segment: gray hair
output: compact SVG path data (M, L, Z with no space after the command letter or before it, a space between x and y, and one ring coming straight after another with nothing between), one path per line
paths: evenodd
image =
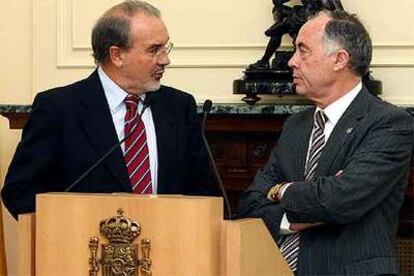
M348 65L351 71L357 75L362 77L369 72L369 68L372 58L372 42L368 32L367 31L364 26L355 14L350 14L341 10L337 10L333 11L323 11L319 14L327 14L331 19L327 24L325 28L324 39L324 49L326 54L331 54L340 49L343 49L349 53L349 61Z
M130 18L140 11L148 15L160 18L162 13L157 8L146 2L137 0L127 0L112 7L101 16L95 25L92 31L91 41L92 41L93 56L97 64L101 64L107 62L109 59L109 47L114 46L127 49L131 47L133 42L130 33Z

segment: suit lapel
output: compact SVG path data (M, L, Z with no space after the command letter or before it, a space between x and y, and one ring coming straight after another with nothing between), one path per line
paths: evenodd
M160 190L160 185L165 182L159 178L163 175L163 171L167 169L168 161L170 157L174 154L174 149L176 146L177 141L176 136L176 123L174 119L173 112L170 108L167 100L169 95L163 95L163 91L162 87L159 91L147 93L147 96L152 97L151 102L151 111L154 123L155 130L156 134L157 143L158 163L158 190Z
M87 79L85 88L82 88L81 99L81 103L84 113L82 117L84 128L90 139L93 145L97 150L99 158L104 154L119 141L118 139L109 108L97 70L95 70L93 74ZM104 165L108 166L111 171L118 180L122 190L127 192L131 191L131 187L129 183L129 178L123 157L122 151L119 146L104 162Z
M363 88L347 109L335 126L327 142L323 151L322 155L315 173L317 175L326 175L329 171L334 162L334 161L341 149L352 136L352 133L356 130L359 125L360 121L365 115L369 106L368 93L365 88Z

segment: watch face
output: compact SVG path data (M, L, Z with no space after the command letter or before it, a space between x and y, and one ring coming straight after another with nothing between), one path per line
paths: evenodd
M278 201L278 192L280 188L283 184L276 184L276 185L272 187L269 191L267 195L267 198L272 201Z

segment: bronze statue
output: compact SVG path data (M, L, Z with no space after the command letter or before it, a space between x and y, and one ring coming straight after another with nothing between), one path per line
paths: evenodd
M269 62L271 57L280 46L283 35L288 34L294 39L295 39L301 27L307 20L309 16L323 9L328 9L332 10L337 9L343 9L340 0L302 0L302 5L295 5L291 7L284 4L291 0L272 0L274 5L272 11L275 22L270 28L265 31L265 35L270 38L263 57L255 63L250 65L246 70L270 70L271 68L276 69L287 69L287 61L290 56L284 56L282 52L276 57L271 67Z
M247 95L241 99L251 105L262 99L257 94L264 94L277 95L280 97L287 95L296 95L295 88L292 82L292 74L288 64L289 59L293 56L293 51L281 51L277 49L281 46L282 37L287 33L294 41L298 34L299 30L311 15L323 10L344 10L340 0L301 0L301 5L285 5L292 0L272 0L274 6L272 11L275 23L265 31L265 35L270 37L264 54L261 59L247 67L242 78L233 81L233 93ZM373 79L369 72L363 78L363 82L370 92L376 95L381 94L382 89L381 82ZM270 65L270 59L275 56Z

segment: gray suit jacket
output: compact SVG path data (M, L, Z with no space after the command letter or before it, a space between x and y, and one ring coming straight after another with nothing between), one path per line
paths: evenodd
M338 122L328 140L316 170L315 181L304 182L304 170L309 139L313 123L314 107L292 116L286 122L280 138L264 168L257 173L254 182L242 196L240 203L240 213L242 217L261 217L276 240L281 219L285 212L291 223L303 223L324 222L322 226L311 228L301 232L298 275L370 275L383 273L398 274L398 267L395 259L394 244L396 235L398 214L404 195L414 138L414 129L413 118L404 111L374 97L364 87ZM276 205L265 198L268 190L278 182L294 182L286 191L280 203ZM340 176L335 176L339 170L344 170Z

